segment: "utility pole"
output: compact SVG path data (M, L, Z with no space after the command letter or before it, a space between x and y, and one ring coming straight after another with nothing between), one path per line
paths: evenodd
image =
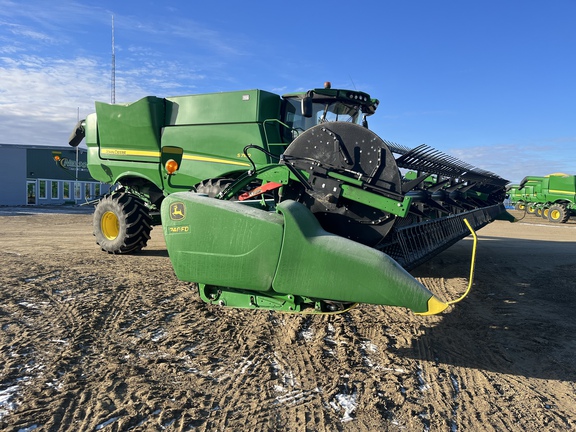
M114 31L114 17L112 14L112 56L111 77L111 103L114 104L115 102L115 52Z
M75 182L79 181L78 180L78 175L79 157L79 147L77 144L76 149L76 155L75 174ZM79 117L80 117L79 113L79 109L80 109L78 106L77 111L77 124L79 121Z

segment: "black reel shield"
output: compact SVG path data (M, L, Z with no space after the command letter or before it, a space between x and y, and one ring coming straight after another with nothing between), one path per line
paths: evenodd
M307 178L307 183L302 189L289 191L284 198L294 199L306 205L315 215L325 230L373 247L384 238L393 227L395 219L393 214L344 198L342 194L345 185L361 188L402 202L401 187L401 177L393 155L383 140L370 130L354 123L342 122L326 122L308 129L294 140L284 153L284 163L304 173Z

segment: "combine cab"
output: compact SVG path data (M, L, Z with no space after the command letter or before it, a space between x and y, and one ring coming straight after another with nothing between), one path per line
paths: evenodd
M437 313L447 306L406 272L498 217L507 216L503 203L508 182L495 174L476 168L424 145L411 149L385 141L368 129L367 118L375 112L379 102L363 92L333 89L329 87L281 96L259 90L166 98L148 97L129 105L96 104L96 112L78 124L71 137L70 145L77 145L85 136L88 149L88 166L94 179L119 185L117 191L101 200L95 210L94 231L98 244L109 253L133 253L145 246L153 225L162 223L169 254L178 278L199 284L201 298L210 303L229 306L318 313L342 311L357 302L408 307L418 313Z

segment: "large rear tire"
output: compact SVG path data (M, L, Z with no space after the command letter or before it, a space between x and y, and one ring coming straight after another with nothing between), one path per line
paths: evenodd
M565 205L561 204L555 204L550 207L548 213L548 217L551 222L559 223L563 223L567 222L570 216L570 212Z
M143 200L122 190L105 196L98 204L95 209L93 221L94 234L97 244L105 251L112 254L136 253L146 246L152 227L152 219Z

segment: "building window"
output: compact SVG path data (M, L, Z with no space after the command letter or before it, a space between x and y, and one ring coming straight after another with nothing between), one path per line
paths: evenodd
M75 199L81 199L81 186L82 186L81 182L76 182L74 186L74 193Z
M88 199L92 198L92 192L91 194L92 184L87 182L86 184L85 182L85 198Z
M36 203L36 182L34 181L31 181L27 182L27 203L30 204L35 205Z
M58 199L59 197L59 188L60 182L56 181L51 181L51 198L54 199Z
M65 181L64 183L63 198L64 199L70 199L70 182Z
M45 180L39 180L39 198L42 199L46 199L47 197L47 181Z

